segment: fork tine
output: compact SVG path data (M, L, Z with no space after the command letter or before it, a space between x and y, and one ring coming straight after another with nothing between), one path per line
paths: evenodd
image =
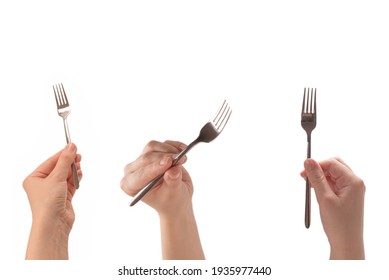
M306 93L306 88L304 88L304 94L303 99L302 110L301 114L303 114L305 109L305 105Z
M314 98L315 98L314 103L314 114L316 114L316 89L315 87Z
M63 97L65 104L69 104L67 98L64 88L62 83L60 84L61 88L61 89L63 93Z
M57 108L60 107L59 98L58 100L58 95L55 85L53 85L53 88L56 102L57 106Z
M313 93L313 88L311 88L311 92L310 97L311 95L311 99L310 102L311 100L310 105L310 111L308 112L313 113L312 108L313 110L313 96L314 98Z
M307 96L306 110L304 111L307 113L309 113L309 108L311 107L309 107L311 103L310 104L311 98L311 92L309 87L307 93L308 93Z
M61 105L63 106L65 104L64 95L62 90L59 83L57 86L57 90L58 89L61 101Z
M232 112L232 109L231 111L229 106L228 109L222 121L219 126L220 127L217 127L218 132L221 133L226 125L229 119Z
M218 126L220 121L224 115L226 110L228 106L228 105L226 101L225 99L221 107L215 117L213 121L214 125L217 126Z
M221 107L213 121L214 124L219 133L223 130L228 121L232 111L231 111L229 106L225 99L222 106L223 107Z
M64 101L63 96L61 89L57 83L55 86L58 97L59 105L62 106L64 105Z
M221 107L218 111L216 115L215 116L214 120L212 121L215 123L217 118L219 117L220 113L221 113L223 108L226 103L226 101L225 99Z

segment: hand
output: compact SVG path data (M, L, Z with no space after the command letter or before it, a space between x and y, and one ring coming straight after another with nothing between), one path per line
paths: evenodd
M133 196L139 192L143 187L156 177L165 173L161 182L152 188L142 199L145 203L149 205L157 211L160 217L162 248L162 255L163 259L177 260L190 259L188 260L200 259L204 259L204 255L201 244L193 211L192 204L193 187L191 179L188 173L182 165L187 160L184 156L176 166L171 167L174 159L186 146L180 142L172 141L165 141L164 143L152 141L147 144L139 158L126 166L124 171L125 175L121 182L121 187L128 195Z
M125 193L131 196L135 195L146 185L152 180L165 172L163 179L160 183L153 187L141 200L156 210L161 216L174 216L181 213L186 212L192 208L191 200L193 193L193 187L191 179L188 173L182 165L186 160L186 156L175 166L171 168L172 163L175 157L186 147L183 143L175 141L165 141L164 143L152 141L147 144L139 158L125 167L124 171L125 175L121 182L121 187Z
M334 158L318 163L312 159L307 159L304 163L305 170L300 174L304 177L308 176L310 184L314 189L320 210L320 214L324 230L328 238L331 248L331 259L365 259L363 235L364 201L365 187L364 182L354 174L352 170L339 158Z
M72 205L72 199L76 191L74 184L71 163L76 162L77 171L80 181L82 177L82 172L80 166L81 156L76 154L77 147L70 142L64 149L53 156L40 165L37 169L24 180L23 185L28 197L31 208L33 221L27 251L26 258L37 259L48 259L67 258L67 243L69 235L75 219L75 214Z

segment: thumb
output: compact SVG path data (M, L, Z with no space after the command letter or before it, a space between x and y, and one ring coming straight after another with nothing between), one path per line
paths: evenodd
M318 201L320 201L326 196L331 196L333 193L331 188L321 167L315 160L311 159L306 159L304 163L304 167L306 172L307 177L309 180L311 188L312 187L315 189L315 193Z
M57 162L55 167L52 172L51 175L55 177L59 180L62 181L67 180L70 169L71 171L71 166L75 159L76 155L77 148L76 147L73 143L69 143L62 151Z
M164 180L169 187L170 188L176 188L180 186L182 181L182 175L181 166L176 166L171 168L165 173L164 178Z

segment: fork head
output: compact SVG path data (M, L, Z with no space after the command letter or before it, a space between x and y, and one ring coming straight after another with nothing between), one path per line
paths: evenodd
M232 112L229 105L225 99L221 107L218 111L213 119L209 122L201 129L200 134L198 140L202 142L208 143L215 139L223 130L225 127L229 119Z
M70 111L70 106L62 83L53 86L54 92L55 97L57 106L58 113L61 117L65 118L69 115Z
M311 88L304 88L304 94L302 107L301 118L301 124L304 129L307 133L311 133L312 131L316 126L317 111L316 108L316 87L315 89Z

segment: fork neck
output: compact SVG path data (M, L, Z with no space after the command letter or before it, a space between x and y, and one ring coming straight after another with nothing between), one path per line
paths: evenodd
M311 141L311 132L308 132L307 135L307 142L310 143Z
M71 141L69 129L67 121L66 117L65 119L64 117L63 121L65 132L66 139L67 143L70 143Z

